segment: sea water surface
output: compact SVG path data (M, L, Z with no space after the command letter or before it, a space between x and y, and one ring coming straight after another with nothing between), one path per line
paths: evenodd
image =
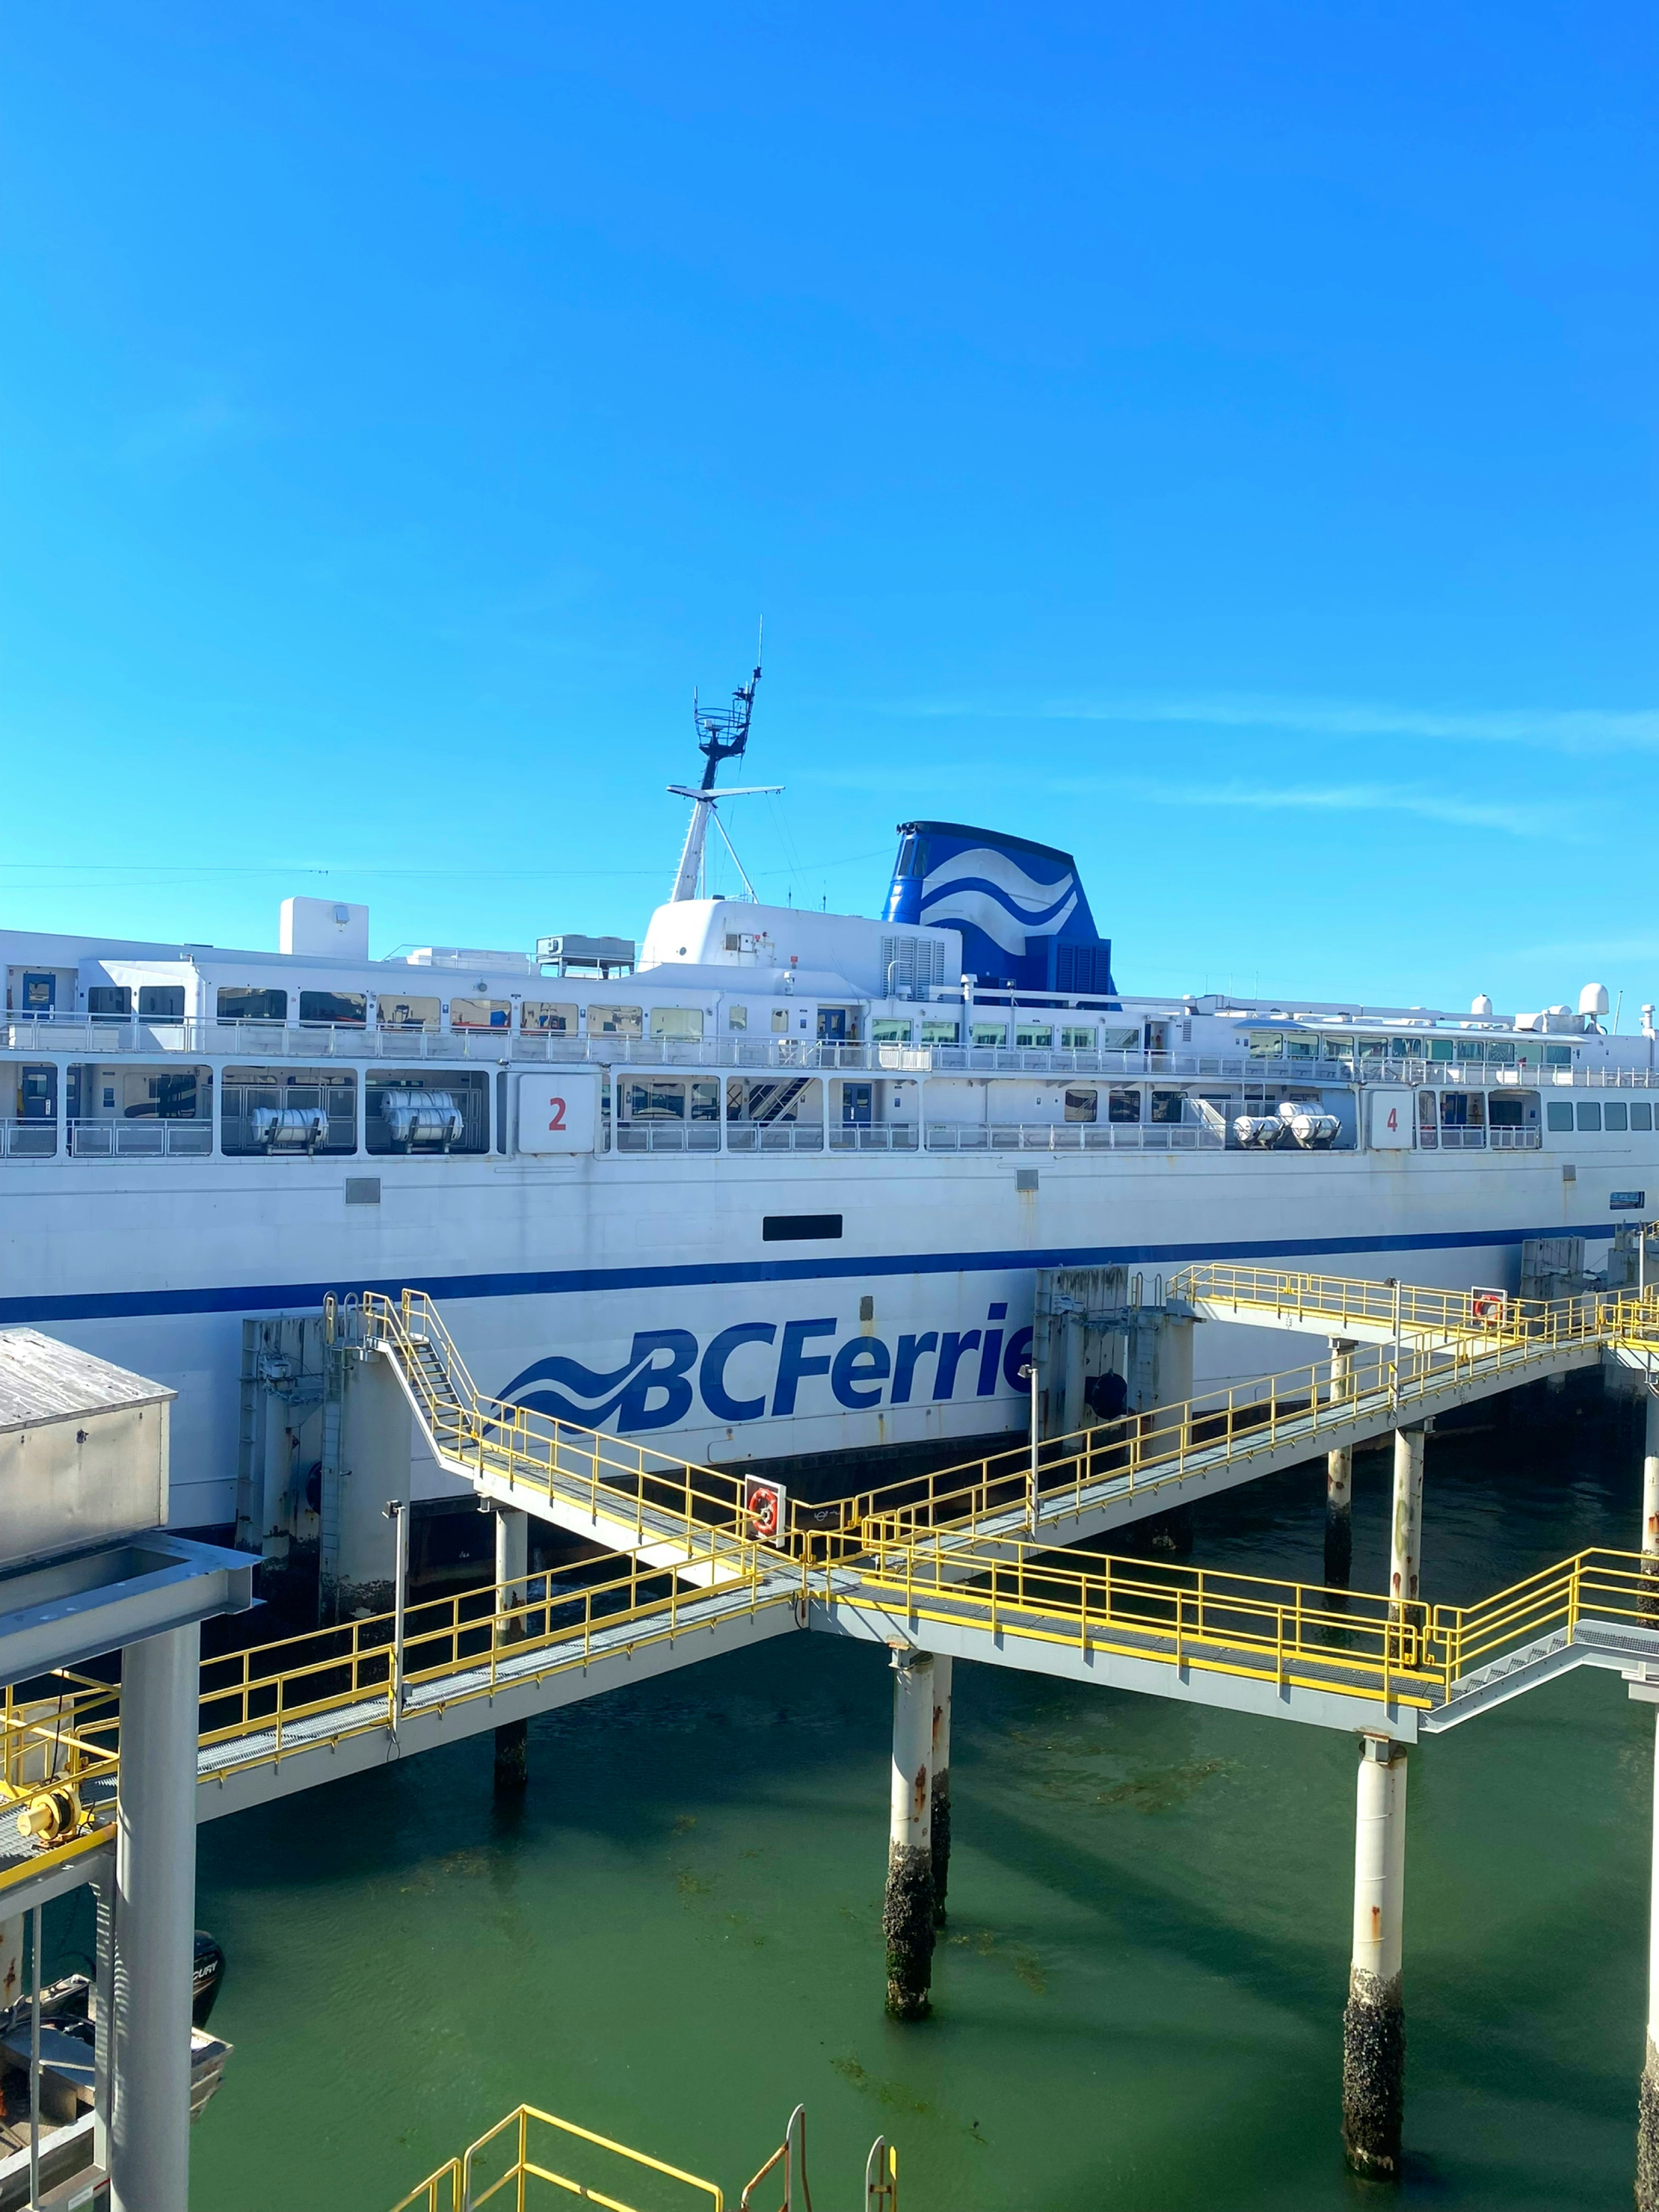
M897 2144L903 2212L1315 2212L1389 2202L1477 2212L1559 2212L1628 2203L1644 2024L1655 1719L1613 1674L1583 1670L1411 1753L1406 1936L1408 2175L1398 2193L1351 2179L1338 2144L1340 2021L1348 1970L1356 1756L1348 1736L957 1662L955 1678L951 1892L927 2022L886 2021L881 1934L891 1697L885 1652L828 1636L793 1636L532 1723L530 1788L518 1804L493 1801L489 1735L202 1829L198 1920L222 1939L230 1967L213 2025L236 2045L223 2089L193 2133L193 2212L377 2212L525 2100L738 2191L804 2101L817 2212L859 2207L866 2150L879 2132ZM1639 1431L1587 1417L1429 1441L1424 1595L1461 1602L1589 1545L1633 1541L1639 1493ZM1198 1562L1321 1577L1322 1465L1236 1492L1195 1515ZM1358 1459L1353 1584L1382 1585L1389 1457ZM653 2182L638 2193L588 2175L648 2209L694 2201Z

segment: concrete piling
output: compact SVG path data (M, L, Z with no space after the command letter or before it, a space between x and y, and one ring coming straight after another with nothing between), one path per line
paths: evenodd
M1418 1599L1420 1576L1422 1506L1425 1432L1420 1425L1395 1431L1393 1508L1391 1515L1389 1595L1404 1606Z
M523 1607L527 1598L528 1516L520 1510L499 1506L495 1509L497 1641L506 1646L524 1638L525 1619L512 1609ZM527 1786L527 1722L522 1719L497 1726L494 1732L494 1788L496 1795L522 1792Z
M1328 1585L1346 1587L1350 1580L1352 1560L1352 1446L1341 1446L1327 1454L1326 1522L1324 1548L1324 1579ZM1330 1394L1332 1403L1352 1398L1353 1388L1352 1341L1332 1340L1332 1379Z
M945 1922L951 1844L950 1749L953 1662L950 1656L933 1656L930 1852L935 1926Z
M1401 2172L1405 2055L1402 1978L1405 1828L1407 1771L1404 1748L1386 1737L1364 1737L1358 1772L1352 1950L1348 2002L1344 2014L1342 2136L1347 2162L1356 2172L1373 2179L1397 2179Z
M934 1903L931 1843L932 1820L931 1761L933 1722L933 1659L927 1653L904 1648L893 1652L894 1716L890 1786L889 1864L883 1918L886 1950L886 2010L896 2019L920 2019L927 2014L934 1936Z

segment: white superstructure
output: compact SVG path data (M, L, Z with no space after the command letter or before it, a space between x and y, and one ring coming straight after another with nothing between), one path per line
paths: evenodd
M7 931L0 1101L0 1323L35 1326L177 1389L172 1450L174 1525L220 1527L234 1516L244 1319L317 1311L326 1292L419 1285L440 1298L481 1388L722 1462L1006 1431L1022 1420L1020 1370L1036 1267L1126 1264L1146 1281L1192 1257L1257 1257L1428 1281L1514 1286L1524 1239L1607 1237L1659 1200L1653 1033L1607 1035L1603 999L1527 1016L1119 994L1066 856L951 825L911 826L885 921L683 897L653 915L636 966L618 939L544 939L544 955L438 947L373 961L364 908L308 899L287 902L278 952ZM1049 989L963 972L976 913L1008 939L1014 911ZM1218 1330L1200 1333L1200 1371L1226 1358Z

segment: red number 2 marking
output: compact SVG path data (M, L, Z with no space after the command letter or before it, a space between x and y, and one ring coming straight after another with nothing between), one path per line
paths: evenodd
M559 1097L550 1101L553 1112L548 1125L550 1131L562 1132L566 1129L565 1114L566 1110L566 1101Z

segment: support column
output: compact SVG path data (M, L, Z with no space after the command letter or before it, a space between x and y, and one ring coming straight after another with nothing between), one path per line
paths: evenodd
M890 1789L889 1865L883 1917L887 1976L886 2010L896 2019L918 2019L927 2014L934 1936L931 1840L930 1763L933 1719L933 1659L925 1652L900 1649L893 1656L895 1698Z
M111 2212L176 2212L188 2203L192 1948L195 1894L199 1629L192 1624L127 1647L123 1655L114 1931L112 2108L110 2130Z
M343 1622L361 1615L391 1612L394 1603L396 1531L384 1511L387 1501L410 1498L413 1433L411 1411L387 1356L349 1363L343 1409L342 1466L338 1481L338 1544L336 1587L324 1597L333 1603L331 1617Z
M1659 1580L1659 1392L1656 1392L1654 1377L1648 1377L1644 1392L1644 1428L1642 1518L1639 1548L1644 1556L1644 1578ZM1641 1609L1644 1613L1659 1612L1659 1595L1644 1595Z
M1651 1850L1650 1947L1647 2024L1644 2066L1638 2095L1638 2122L1635 2196L1637 2212L1659 2212L1659 1736L1656 1738L1654 1806ZM1656 1714L1656 1727L1659 1730L1659 1714Z
M1348 2002L1344 2014L1342 2136L1347 2161L1356 2172L1374 2179L1397 2179L1401 2170L1405 2053L1402 1982L1405 1828L1407 1770L1403 1747L1383 1737L1364 1738L1358 1789L1352 1950Z
M1391 1518L1389 1595L1402 1607L1418 1600L1420 1575L1422 1505L1425 1431L1419 1425L1395 1431L1393 1501Z
M953 1665L951 1657L935 1655L933 1662L933 1725L931 1771L931 1871L935 1927L945 1922L951 1843L950 1752Z
M1347 1445L1331 1449L1327 1455L1327 1486L1324 1555L1324 1579L1328 1585L1347 1586L1351 1577L1352 1549L1352 1446ZM1332 1340L1332 1377L1330 1396L1333 1404L1352 1399L1353 1393L1353 1342L1339 1339Z
M521 1640L525 1633L525 1619L507 1617L512 1608L523 1606L527 1595L528 1516L520 1510L498 1506L495 1510L495 1578L497 1588L497 1638L503 1644ZM521 1791L527 1786L527 1722L522 1719L496 1726L494 1734L494 1786L497 1794Z

